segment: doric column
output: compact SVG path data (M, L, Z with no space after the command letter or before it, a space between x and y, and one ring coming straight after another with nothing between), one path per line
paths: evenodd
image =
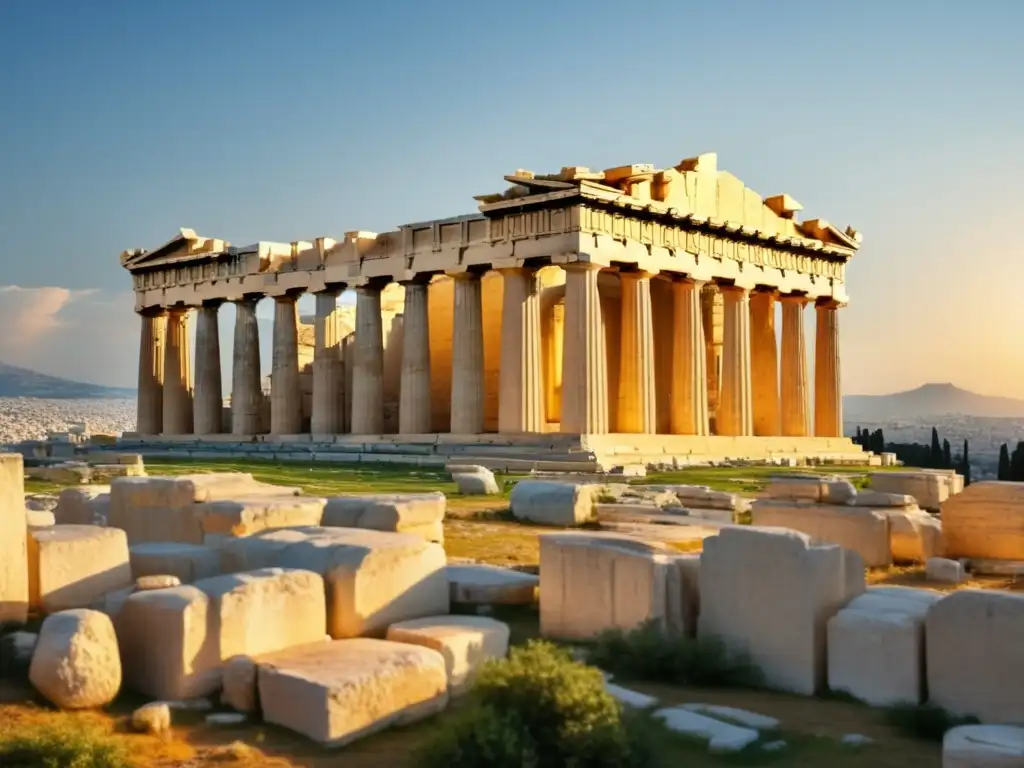
M803 313L803 308L809 300L802 296L784 296L780 299L782 310L781 372L780 378L781 420L781 433L786 436L807 436L809 432L810 417L809 413L809 394Z
M165 342L164 335L166 323L166 312L161 308L152 308L140 313L141 324L139 358L137 414L136 432L141 435L158 435L162 432L163 416L164 346Z
M815 395L815 435L822 437L841 437L843 433L841 390L838 311L840 304L832 299L819 299L816 304Z
M232 392L231 396L232 434L254 436L262 431L261 412L263 397L261 378L260 337L256 311L258 297L250 296L235 302L236 314L233 342Z
M341 432L342 425L343 391L344 370L341 355L338 322L338 289L328 289L316 294L316 314L314 324L315 345L313 367L313 382L311 424L311 433L319 435L332 435Z
M704 282L689 280L680 280L673 283L674 301L671 412L671 429L674 434L705 436L709 434L709 416L706 348L701 303L701 290Z
M428 298L428 285L424 282L411 281L405 284L405 292L403 326L403 342L400 385L399 430L400 434L430 434L432 412Z
M563 351L563 375L561 432L584 434L600 434L608 432L607 372L605 342L598 283L599 264L584 262L565 264L566 282Z
M353 351L351 433L364 435L381 434L384 426L383 401L383 333L381 309L381 285L372 284L356 288L357 300L355 338Z
M302 397L298 366L297 309L295 295L285 295L274 297L275 307L272 348L271 399L271 433L277 435L295 435L301 431L302 411Z
M777 436L781 434L779 391L778 351L775 324L775 295L770 291L757 291L750 296L751 374L754 434L760 436Z
M651 273L640 271L620 273L621 297L621 317L618 402L616 431L623 433L654 433L656 429L655 369L653 324L650 285Z
M205 302L199 309L196 328L194 418L194 433L199 436L222 433L223 411L223 396L220 355L218 314L221 301Z
M544 403L544 383L541 359L542 351L540 296L536 269L531 268L500 269L503 280L503 305L500 368L499 433L542 433L546 422Z
M733 286L721 286L724 302L724 314L721 399L716 419L717 433L721 435L740 436L749 436L753 434L750 355L750 315L748 290Z
M454 434L479 434L483 432L484 416L484 381L482 303L482 294L479 274L464 272L452 276L454 281L454 301L452 355L451 431Z
M191 373L190 348L188 334L188 319L189 307L176 307L168 310L164 362L163 415L163 435L187 435L193 431L193 395Z

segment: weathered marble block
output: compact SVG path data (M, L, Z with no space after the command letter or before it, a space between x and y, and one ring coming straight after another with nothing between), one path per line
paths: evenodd
M30 592L30 604L33 609L48 613L70 609L89 607L96 599L108 592L131 586L132 578L127 540L124 532L118 529L87 525L55 525L50 527L30 529L28 539L28 569Z
M132 574L135 579L151 575L174 575L185 585L220 574L220 556L217 551L209 547L199 545L170 542L156 542L132 545L129 549Z
M199 520L204 537L208 534L238 536L248 536L258 532L277 528L320 525L327 499L296 496L273 495L239 497L195 504L194 510Z
M80 609L56 612L47 617L42 624L30 667L29 678L34 688L53 704L62 709L84 709L105 706L116 697L121 687L122 673L116 634L108 616L96 611Z
M833 476L813 475L792 473L783 475L773 475L760 498L773 499L800 500L817 503L824 502L828 494L829 483L838 479Z
M531 604L535 601L540 579L535 575L487 564L478 564L456 565L449 564L446 568L446 574L450 587L450 601L456 603L492 605Z
M887 567L893 562L890 540L890 519L885 511L842 505L821 504L777 498L756 500L752 507L752 521L755 526L786 528L804 533L819 541L838 545L857 552L863 559L866 567Z
M1024 483L983 481L970 484L962 493L952 497L942 505L941 515L947 556L955 558L962 557L1024 561Z
M718 636L734 650L748 653L752 661L761 668L770 687L811 696L826 684L827 622L842 606L865 591L864 562L858 554L835 545L814 545L808 535L784 529L737 526L705 539L700 562L700 610L698 636Z
M596 513L594 501L594 496L600 486L560 482L525 480L517 483L513 489L510 498L512 513L517 519L546 525L572 527L593 520Z
M902 472L877 472L871 474L870 485L872 490L885 493L911 495L921 508L931 511L938 511L943 503L954 494L957 487L962 488L962 477L959 483L953 478L954 473L919 470Z
M891 527L891 537L890 542L894 563L925 563L928 559L942 555L944 551L943 526L941 521L930 513L916 508L885 508L878 510L888 514Z
M56 524L91 525L105 525L109 506L110 486L96 485L92 486L64 488L60 493L57 506L54 511Z
M25 623L29 608L29 572L24 497L23 457L19 454L0 454L0 625L7 623Z
M443 542L443 522L446 512L447 499L442 492L414 494L374 494L328 498L321 524L328 527L345 527L412 534L422 536L426 541Z

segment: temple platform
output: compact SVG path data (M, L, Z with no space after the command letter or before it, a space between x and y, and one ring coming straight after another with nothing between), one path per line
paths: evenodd
M203 460L252 458L278 461L350 464L355 463L390 463L440 467L448 463L472 463L507 472L551 471L606 472L628 467L672 468L738 461L757 463L866 465L881 461L847 438L805 437L748 437L621 434L586 435L559 433L513 435L485 434L480 435L430 434L408 435L232 435L139 437L128 433L119 439L116 448L156 457Z

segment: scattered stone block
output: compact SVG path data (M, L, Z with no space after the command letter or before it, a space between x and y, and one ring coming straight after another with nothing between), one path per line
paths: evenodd
M760 498L771 499L802 500L817 503L823 503L827 497L829 484L838 479L831 476L800 474L773 475Z
M400 643L407 643L433 649L444 656L450 692L455 695L466 690L479 666L489 660L504 658L508 652L510 630L507 624L493 619L477 616L443 616L417 619L393 624L388 629L387 640Z
M240 655L228 659L223 668L222 681L221 702L242 713L251 713L258 710L257 681L257 671L256 662L249 656Z
M121 646L126 683L139 692L159 699L188 699L210 695L220 686L222 666L232 656L268 653L322 639L326 620L324 583L320 576L310 571L272 568L199 580L194 585L132 594L125 601L115 621Z
M699 738L707 742L710 750L717 752L737 752L758 740L760 733L756 730L733 725L682 707L670 707L655 711L654 716L662 720L670 730L686 735Z
M516 484L512 491L510 499L512 512L517 519L545 525L574 527L593 520L596 512L594 501L595 490L598 486L534 480L524 480Z
M659 701L655 697L625 688L606 680L605 685L605 690L615 699L624 705L640 709L647 709L657 705Z
M951 491L954 487L954 482L950 474L925 471L907 471L903 472L876 472L871 474L870 485L873 490L885 493L911 495L922 509L938 512L942 504L952 495Z
M881 508L895 508L910 507L917 508L917 502L913 497L905 494L884 493L876 490L859 490L854 498L846 503L853 506Z
M38 511L53 512L57 506L58 502L58 497L51 494L32 494L25 496L25 506L27 510Z
M1024 483L984 481L970 484L962 493L954 496L943 504L941 514L947 556L954 558L960 557L1024 561Z
M205 546L171 542L155 542L134 545L129 548L132 575L137 579L144 576L159 575L163 574L176 576L181 582L186 584L215 576L220 574L220 555L214 549Z
M136 709L132 714L131 719L132 728L136 731L155 735L160 734L170 729L171 723L171 710L166 702L152 702Z
M170 588L181 586L181 581L177 576L169 575L150 575L140 577L135 580L134 591L146 591Z
M265 530L288 527L320 525L327 499L290 496L278 496L258 497L249 497L198 503L194 508L204 535L228 535L237 537L246 536Z
M445 569L446 561L443 547L414 535L348 528L305 528L274 530L226 542L221 552L223 571L230 572L270 566L306 568L324 576L329 594L327 631L332 637L341 638L376 634L383 635L389 625L404 620L448 613L449 607L449 587Z
M476 465L448 465L445 470L450 473L461 495L495 495L501 492L493 472L485 467Z
M52 526L56 523L54 513L49 511L26 509L25 513L26 517L26 523L29 528L39 528Z
M535 601L539 583L539 577L511 569L485 564L455 565L448 564L445 569L450 588L450 601L455 603L494 605L520 605L531 604Z
M23 457L19 454L0 454L0 625L10 622L20 624L27 620L29 605L29 573L24 498Z
M408 724L442 711L448 703L448 688L445 661L440 653L425 647L364 638L359 638L311 645L292 649L261 659L258 664L258 685L264 720L300 733L326 747L339 747L388 727Z
M865 593L854 599L828 621L828 683L831 690L845 692L873 706L887 706L904 703L921 704L924 693L924 621L929 609L942 598L941 594L925 590L895 587L869 587Z
M967 574L963 565L960 561L937 557L932 557L927 560L925 568L926 580L934 582L952 584L961 584L967 580Z
M104 511L102 499L107 502L105 506L109 509L109 502L110 486L67 487L61 491L54 513L57 524L74 525L93 525L102 524L99 519Z
M443 542L443 522L446 511L446 497L439 492L417 494L377 494L328 498L321 524L328 527L342 527L395 532L422 536L426 541Z
M824 490L822 501L828 504L849 504L854 501L857 495L857 490L854 485L847 480L839 479L835 479L827 483Z
M88 525L55 525L51 527L30 530L28 538L30 601L32 608L47 613L89 606L107 592L130 586L132 581L126 536L122 530Z
M743 511L748 505L747 500L737 494L714 490L706 486L678 485L663 486L668 491L674 493L680 504L686 507L695 507L703 509L730 511Z
M112 702L120 690L122 675L117 638L109 616L96 611L79 609L53 613L43 621L29 671L29 679L35 689L54 705L63 709L81 709L101 707Z
M812 695L824 687L826 671L826 629L828 620L845 604L865 591L864 562L855 552L833 545L814 545L809 535L781 529L736 526L706 539L700 561L700 613L697 635L718 637L735 651L747 653L764 674L768 685L799 694Z
M743 709L721 705L716 705L701 703L688 703L680 706L685 709L729 722L744 727L760 730L775 730L781 727L781 723L778 719Z
M542 576L540 595L540 627L542 636L562 640L588 640L609 629L629 630L649 620L655 620L668 629L671 614L669 582L673 577L675 552L662 544L644 542L616 534L572 532L540 535L540 565Z
M891 521L885 511L850 506L810 503L778 498L756 500L752 507L752 520L754 526L785 528L804 533L819 541L835 544L856 552L862 557L867 567L888 567L893 561L890 539Z
M1024 642L1024 594L1006 592L964 589L950 594L932 607L926 618L926 667L930 702L958 715L972 715L987 723L1024 723Z
M943 739L942 758L942 768L1022 768L1024 764L1024 727L1008 725L964 725L955 727L946 732Z
M667 581L667 626L672 634L684 637L694 637L697 632L700 598L699 576L700 554L679 554L671 557Z
M903 509L881 509L880 512L887 512L890 519L891 531L890 545L895 563L925 563L929 558L940 556L944 550L942 522L929 513L916 508Z

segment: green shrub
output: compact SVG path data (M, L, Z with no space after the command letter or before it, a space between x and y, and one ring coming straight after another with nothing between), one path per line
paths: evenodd
M425 768L473 768L484 765L499 768L626 768L651 764L639 732L634 732L634 716L623 716L621 706L605 691L601 671L573 661L567 652L543 641L533 641L512 650L508 659L487 663L479 671L466 709L442 725L422 751L416 764Z
M933 741L941 741L947 731L954 727L979 723L978 718L957 716L940 707L930 704L919 705L915 704L902 704L886 708L886 719L890 725L909 737Z
M5 768L132 768L132 764L123 748L107 735L98 731L81 727L47 727L37 726L0 738L0 764Z
M730 651L720 639L712 637L692 638L670 636L654 621L649 621L630 631L610 630L601 634L588 653L588 662L623 678L685 685L735 687L759 687L763 682L763 674L747 655Z

